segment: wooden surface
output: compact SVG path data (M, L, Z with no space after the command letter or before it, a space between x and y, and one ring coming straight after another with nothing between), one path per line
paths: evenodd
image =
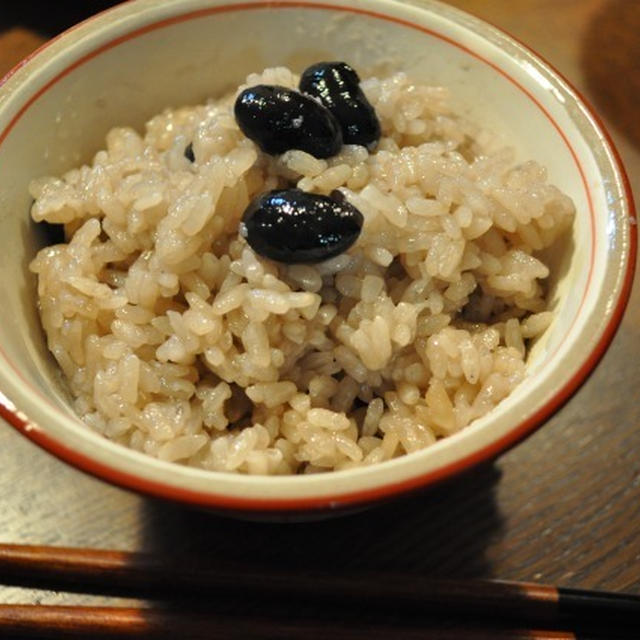
M205 554L268 570L277 564L302 570L316 568L392 570L449 578L497 578L551 583L571 587L640 592L640 396L637 391L640 374L640 298L636 284L621 329L600 365L575 397L539 431L494 463L421 495L339 519L309 524L261 524L231 520L139 497L90 478L49 456L4 424L0 426L0 541L105 547L168 553ZM626 165L637 201L640 191L640 0L449 0L453 4L499 25L539 52L582 91L606 121ZM62 25L60 18L50 27L40 14L34 24L32 2L20 2L6 18L6 4L0 14L0 73ZM0 585L0 603L114 602L106 599L85 598L52 591L38 592ZM83 4L51 3L62 9Z

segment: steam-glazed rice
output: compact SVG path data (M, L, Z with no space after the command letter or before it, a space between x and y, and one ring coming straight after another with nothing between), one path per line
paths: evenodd
M47 177L32 182L33 220L64 224L68 243L42 249L30 267L38 276L39 307L48 343L67 380L77 412L88 426L124 445L159 458L213 470L266 474L285 474L347 468L376 463L429 446L487 413L524 379L527 341L543 332L552 320L542 283L550 271L534 254L552 244L571 222L574 210L571 200L546 182L545 170L533 161L515 165L512 150L491 150L486 136L449 111L446 89L415 85L402 72L385 79L366 79L361 86L380 118L383 135L375 151L348 145L335 157L322 161L298 150L268 157L241 133L233 117L234 94L201 106L167 110L149 121L144 138L130 128L114 128L91 164L68 172L62 179ZM364 214L363 232L348 252L321 264L282 265L257 256L238 233L238 223L249 201L259 193L294 183L303 190L326 194L337 188ZM298 77L279 67L247 78L247 85L263 83L297 87ZM190 142L196 159L192 163L183 153Z

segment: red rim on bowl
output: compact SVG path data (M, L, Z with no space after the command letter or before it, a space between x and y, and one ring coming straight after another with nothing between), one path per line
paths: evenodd
M621 321L631 291L637 248L634 204L628 179L611 138L586 102L581 101L601 131L614 158L616 172L621 178L629 209L629 249L624 277L613 311L597 342L583 363L543 406L504 435L472 453L425 473L403 480L368 489L360 489L337 495L323 495L287 498L255 498L230 496L180 487L141 477L96 460L65 445L60 439L52 437L43 429L35 425L0 392L0 416L34 442L63 460L84 471L123 487L154 496L201 506L241 512L307 512L312 510L351 506L372 502L431 485L494 457L527 436L565 403L586 379L608 347ZM340 11L394 23L439 39L461 50L493 68L533 101L555 128L571 153L581 176L590 208L592 242L590 272L593 268L595 245L592 197L579 158L559 125L541 103L513 77L498 65L451 38L406 19L365 9L324 3L279 1L275 0L229 4L192 11L154 22L120 36L98 47L66 67L28 99L0 135L0 146L11 130L34 102L62 78L89 60L122 43L169 25L225 12L289 8ZM0 87L27 62L49 48L63 34L39 49L0 80ZM22 377L19 371L0 351L17 376ZM579 95L565 79L565 84L574 95ZM585 286L581 306L589 287ZM99 14L111 13L115 8ZM80 24L93 21L96 16Z

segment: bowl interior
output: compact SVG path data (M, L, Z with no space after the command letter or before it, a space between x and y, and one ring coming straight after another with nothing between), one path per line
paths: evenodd
M324 505L368 492L375 494L448 473L473 461L480 451L496 450L521 436L559 403L559 390L579 378L601 342L620 297L629 260L628 210L620 180L600 131L569 88L526 50L490 27L435 2L422 9L380 0L363 3L333 1L307 6L274 2L239 3L196 0L159 3L144 0L123 5L77 28L51 44L7 79L0 89L0 257L4 277L0 281L0 295L9 311L0 325L0 387L7 403L26 412L36 432L81 456L74 462L128 485L131 478L144 478L144 489L159 493L186 491L194 502L220 504L223 496L267 506L283 499ZM493 132L523 160L534 158L547 167L550 181L573 198L578 212L572 232L552 250L551 300L557 319L531 352L528 362L531 377L493 412L464 431L424 451L383 465L385 469L371 468L315 478L244 478L202 472L155 461L107 442L81 425L71 413L57 367L47 350L35 306L35 281L27 266L43 242L43 235L29 220L28 181L45 174L58 175L83 162L89 162L111 127L126 124L141 130L146 119L164 108L196 103L232 90L251 72L270 66L288 66L298 71L310 63L327 59L345 59L364 75L400 70L419 81L449 86L457 111Z

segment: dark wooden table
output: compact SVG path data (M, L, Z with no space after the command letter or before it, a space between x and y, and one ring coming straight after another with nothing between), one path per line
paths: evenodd
M575 397L546 425L499 460L423 495L343 518L310 524L258 524L227 519L139 497L90 478L43 452L5 424L0 424L0 541L78 546L111 547L169 553L212 554L268 570L278 565L343 569L393 569L434 576L494 578L538 581L568 586L640 593L640 394L640 294L636 285L620 331L600 365ZM624 160L638 201L640 189L640 0L449 0L454 4L502 27L535 49L576 85L603 116ZM96 8L103 3L51 3L62 11L62 17L46 20L38 3L22 2L2 7L0 15L0 74L81 11L82 4ZM78 603L78 596L0 586L0 602Z

